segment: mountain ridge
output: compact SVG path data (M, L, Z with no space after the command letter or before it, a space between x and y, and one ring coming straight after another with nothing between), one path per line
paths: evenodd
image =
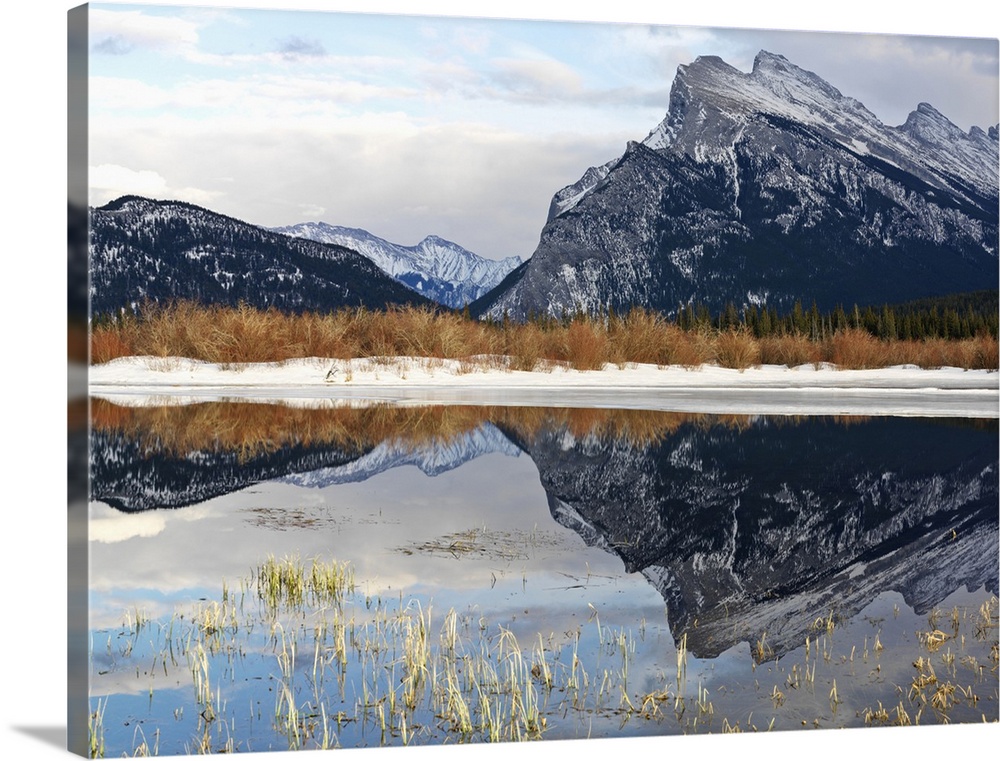
M671 313L684 303L791 306L795 300L816 301L825 309L840 304L902 301L993 286L997 278L997 128L961 130L928 104L920 104L900 127L885 126L863 104L777 54L760 51L749 75L711 55L678 67L665 118L640 141L630 141L621 157L586 170L582 178L554 194L538 247L516 279L475 301L470 310L479 317L524 319L532 314L621 311L637 306Z
M435 235L428 235L415 245L407 246L385 240L364 229L332 225L325 222L306 222L294 225L272 228L275 232L343 246L355 250L371 259L382 271L413 290L448 307L460 309L492 289L513 269L522 263L520 257L512 256L497 261L482 257L453 242Z

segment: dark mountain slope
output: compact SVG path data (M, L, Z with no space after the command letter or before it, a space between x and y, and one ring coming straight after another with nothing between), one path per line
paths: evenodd
M182 299L233 306L241 302L259 308L274 307L287 311L322 310L361 306L379 309L391 304L432 305L428 300L397 283L361 254L346 248L282 235L188 203L127 196L90 211L90 292L92 313L99 314L132 308L146 300L161 301Z

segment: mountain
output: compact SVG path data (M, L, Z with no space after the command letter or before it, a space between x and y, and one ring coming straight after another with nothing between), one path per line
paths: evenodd
M376 445L373 449L357 459L347 463L287 476L283 480L301 487L322 488L337 484L362 482L395 468L406 466L415 466L426 476L434 477L455 469L468 462L481 456L497 453L516 458L522 451L491 423L484 423L472 431L449 439L431 441L428 446L415 447L410 443L397 440L386 440Z
M997 590L997 426L961 424L952 421L887 417L849 420L760 418L737 425L687 423L655 442L632 445L613 439L573 436L569 429L554 427L527 437L505 431L535 462L555 520L579 533L586 542L621 557L627 573L641 572L662 595L675 639L687 632L689 650L698 657L713 657L742 641L754 642L764 631L776 655L802 645L816 617L830 614L849 619L886 591L898 591L917 612L925 612L959 588Z
M307 443L285 444L267 452L247 454L239 450L207 449L186 452L178 455L150 445L139 437L112 431L93 429L90 433L89 448L90 497L123 512L138 512L147 510L186 507L241 490L261 482L288 477L293 474L346 466L364 455L368 449L362 446L347 448L313 445Z
M391 304L431 305L427 300L387 276L366 257L344 247L286 236L188 203L127 196L90 211L90 296L92 313L99 314L131 308L145 300L161 301L181 299L228 305L243 303L259 308L274 307L289 311L320 310L361 306L379 309Z
M178 454L152 446L140 436L95 429L90 432L90 496L124 512L185 507L234 492L264 481L278 480L304 488L324 488L337 484L361 482L395 468L414 465L426 475L433 477L452 470L480 456L498 453L516 458L522 451L492 424L485 423L471 432L449 439L437 440L420 447L396 440L382 441L374 445L336 446L304 442L278 446L264 453L258 453L208 448Z
M500 260L490 260L471 252L456 244L436 236L428 236L415 246L404 246L387 241L361 229L336 226L321 222L310 222L272 229L287 235L343 246L362 253L374 262L384 272L413 290L443 305L459 309L483 295L498 284L513 269L521 263L520 257L510 257Z
M780 56L762 50L748 75L716 57L701 57L677 70L665 119L642 141L630 142L623 156L587 170L579 181L555 193L535 254L503 283L471 306L474 315L522 319L530 315L643 307L671 313L681 304L696 300L714 309L764 303L786 310L798 299L830 310L838 304L879 304L995 287L998 277L998 129L962 131L929 105L922 102L900 127L886 126L860 103Z

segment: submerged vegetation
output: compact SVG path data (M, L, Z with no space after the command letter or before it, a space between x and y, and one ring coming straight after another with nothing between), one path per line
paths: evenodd
M509 623L491 622L479 609L437 611L430 599L361 592L349 564L318 559L267 558L234 589L224 584L219 598L194 602L165 620L151 620L137 611L126 613L120 627L94 637L93 659L100 675L133 673L142 693L125 710L113 704L130 700L127 695L93 696L89 756L198 753L459 742L495 742L603 734L733 732L808 727L899 725L997 720L997 598L990 597L978 607L934 608L916 631L902 631L879 617L844 623L831 612L817 619L800 647L777 657L761 631L746 658L746 674L731 672L723 683L699 666L682 634L667 644L641 621L634 627L605 624L596 606L581 611L574 631L520 635ZM648 671L648 650L660 666ZM891 658L886 643L900 650Z
M637 308L626 314L533 319L524 323L476 321L465 315L441 309L402 307L381 311L346 309L329 313L288 314L275 309L199 305L191 302L144 306L138 313L95 319L90 336L91 361L97 365L124 356L185 357L224 365L284 361L300 358L420 357L459 360L472 368L485 366L508 370L532 371L557 363L582 371L632 363L693 366L709 363L740 369L766 364L793 365L827 362L849 370L911 364L926 368L949 366L970 369L998 368L997 315L983 310L980 301L970 301L960 313L958 307L921 306L845 311L839 308L828 314L796 306L788 315L754 308L738 312L732 306L713 318L705 308L685 307L673 319Z

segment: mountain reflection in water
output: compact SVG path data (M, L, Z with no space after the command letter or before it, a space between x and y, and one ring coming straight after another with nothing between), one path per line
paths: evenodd
M667 620L676 639L685 632L690 653L708 659L766 632L775 655L802 644L815 614L849 619L884 591L896 591L920 614L960 588L997 591L998 517L997 422L902 418L749 418L622 410L378 405L308 409L275 404L224 403L128 408L95 399L92 409L91 498L127 513L191 505L268 480L319 488L360 481L408 464L433 477L486 454L527 455L536 467L553 520L579 534L586 543L622 558L627 572L641 572L666 602ZM477 493L467 497L470 524L476 524Z

